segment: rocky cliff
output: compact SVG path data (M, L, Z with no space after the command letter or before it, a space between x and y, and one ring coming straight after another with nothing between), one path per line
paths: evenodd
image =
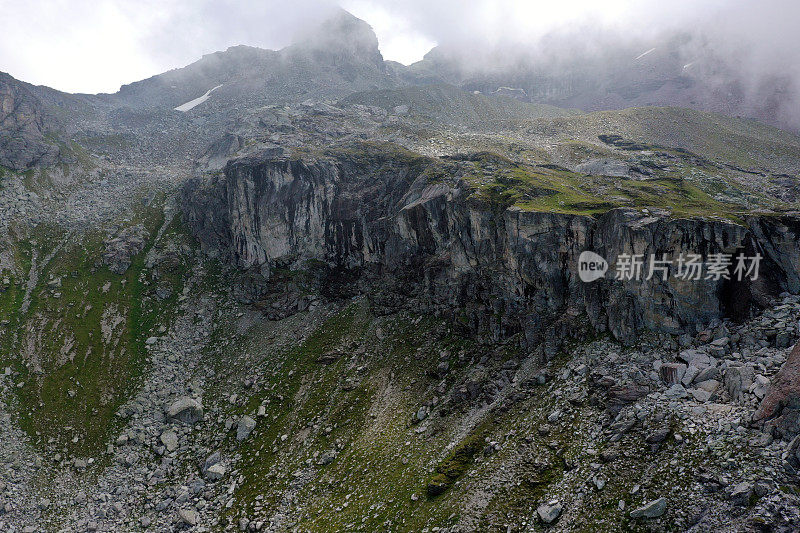
M495 341L521 333L529 346L544 342L551 351L572 325L589 323L598 332L608 331L619 340L632 343L641 330L650 329L680 334L724 316L742 318L780 293L800 291L799 220L793 216L750 217L737 223L710 218L681 219L634 209L612 209L598 216L531 211L480 199L472 185L458 177L458 166L442 168L440 162L387 146L362 145L332 150L315 156L291 157L275 150L231 161L220 175L190 181L183 190L184 210L196 236L207 250L223 254L244 269L282 264L299 268L307 260L323 261L331 272L351 271L365 279L380 280L378 293L385 299L392 291L416 297L414 304L452 316L468 328L490 333ZM618 256L625 254L677 258L681 253L750 255L762 254L759 279L738 281L729 268L730 279L679 280L675 277L646 279L646 264L640 280L613 280ZM590 283L581 282L577 273L578 256L588 249L610 260L606 278ZM440 173L452 172L452 179L441 178Z
M4 73L0 73L0 165L14 170L25 170L36 165L46 166L55 162L59 155L59 148L54 144L44 139L49 127L45 124L43 105L39 100L25 85Z

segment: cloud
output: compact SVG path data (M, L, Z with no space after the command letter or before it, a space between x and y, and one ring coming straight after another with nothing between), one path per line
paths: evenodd
M158 66L138 42L140 28L148 22L145 16L129 17L119 3L106 1L92 2L75 2L60 0L37 2L3 2L2 9L4 20L3 30L0 34L0 69L33 83L52 85L65 90L78 91L114 90L118 80L145 75Z
M514 71L524 62L547 66L555 73L565 60L579 58L588 69L611 59L614 51L630 49L632 58L677 36L682 43L679 49L681 65L691 65L686 75L703 78L703 86L718 93L716 97L699 94L696 99L719 102L726 100L731 90L731 101L741 98L742 105L730 110L760 116L771 117L770 121L796 129L800 126L800 33L796 28L800 15L800 3L795 0L669 0L561 0L557 2L536 0L472 0L467 7L459 0L350 0L350 4L369 21L371 17L403 22L403 28L413 28L419 39L440 44L439 53L460 61L465 71Z
M692 55L710 51L725 62L754 91L775 79L776 73L790 80L785 91L795 92L800 75L800 34L795 27L800 17L800 5L794 0L602 0L546 0L443 0L341 0L342 5L370 23L376 29L384 57L407 63L417 60L434 45L461 50L475 62L484 51L502 49L554 55L548 46L567 43L584 54L599 53L607 42L633 43L676 31L690 31L694 35L682 50L690 62ZM328 15L335 6L335 0L171 0L39 0L2 0L2 11L7 22L0 34L0 68L19 78L69 91L115 91L121 85L193 62L205 54L239 44L275 49L289 44L298 32L302 33ZM508 53L486 53L485 61L497 62Z
M205 54L241 44L277 49L289 44L296 32L320 21L337 7L333 0L271 0L255 2L243 0L92 0L3 0L1 10L6 23L0 35L0 69L22 80L71 92L115 92L121 84L138 80L191 63Z

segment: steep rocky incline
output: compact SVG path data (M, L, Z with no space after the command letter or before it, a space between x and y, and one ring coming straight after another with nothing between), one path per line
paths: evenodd
M412 294L429 309L460 315L459 320L471 329L490 331L498 341L521 331L531 346L545 340L552 351L571 323L589 322L596 331L608 331L617 339L631 343L642 328L680 334L724 316L741 318L782 292L800 291L800 221L795 215L748 217L736 222L713 218L683 219L645 210L613 209L599 216L526 210L481 198L466 180L457 177L447 181L436 174L441 162L385 145L360 145L330 150L320 155L297 158L275 150L231 161L222 174L189 181L182 192L186 217L204 248L227 256L242 268L297 264L310 260L323 261L332 274L350 270L366 279L380 279L387 300L392 292ZM763 255L759 280L686 280L653 278L649 280L612 280L618 258L625 253L676 257L682 253ZM584 284L577 275L578 256L589 249L610 260L608 279ZM447 172L458 175L458 167L447 167Z
M47 127L44 118L43 104L25 85L4 73L0 73L0 166L20 171L38 164L47 165L53 164L59 156L59 146L46 140Z

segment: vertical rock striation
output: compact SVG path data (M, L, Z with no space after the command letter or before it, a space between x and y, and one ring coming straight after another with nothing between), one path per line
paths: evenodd
M588 324L597 331L607 331L623 342L633 342L644 328L679 334L721 316L743 317L754 307L762 307L779 292L800 290L799 221L795 216L752 217L740 223L711 219L678 219L631 209L613 209L598 217L522 210L476 200L469 185L462 180L441 181L426 171L434 160L385 147L361 146L294 159L274 150L229 162L223 174L190 180L182 192L186 219L205 250L220 254L243 269L315 260L332 269L355 271L363 279L379 279L377 293L414 297L421 309L449 313L466 327L490 333L495 341L520 333L527 342L554 345L578 324ZM622 253L677 257L680 253L753 255L757 252L763 256L759 280L682 280L655 276L649 279L619 280L613 279L617 259ZM605 278L589 283L582 282L577 275L578 256L589 249L608 259L610 266Z

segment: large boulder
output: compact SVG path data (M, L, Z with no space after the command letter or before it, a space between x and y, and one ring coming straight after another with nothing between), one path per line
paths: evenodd
M173 430L169 430L164 432L160 435L160 440L165 447L168 452L175 451L178 447L179 444L177 434Z
M665 513L667 506L667 500L662 497L655 500L651 501L640 507L634 510L630 514L631 518L656 518L661 516Z
M204 413L202 405L199 401L189 397L181 397L171 404L167 410L167 417L171 420L176 420L191 425L200 421L204 418Z
M562 505L556 500L552 500L538 506L536 512L541 521L547 524L551 524L556 521L562 512Z
M732 400L741 401L750 388L754 381L755 375L754 367L747 365L732 365L725 370L724 379L725 386Z
M238 441L242 441L246 439L252 432L256 426L256 421L252 417L244 415L239 421L237 428L237 432L236 437Z
M755 424L774 429L780 436L790 439L800 434L800 342L793 349L783 366L772 380L770 385L753 418Z

